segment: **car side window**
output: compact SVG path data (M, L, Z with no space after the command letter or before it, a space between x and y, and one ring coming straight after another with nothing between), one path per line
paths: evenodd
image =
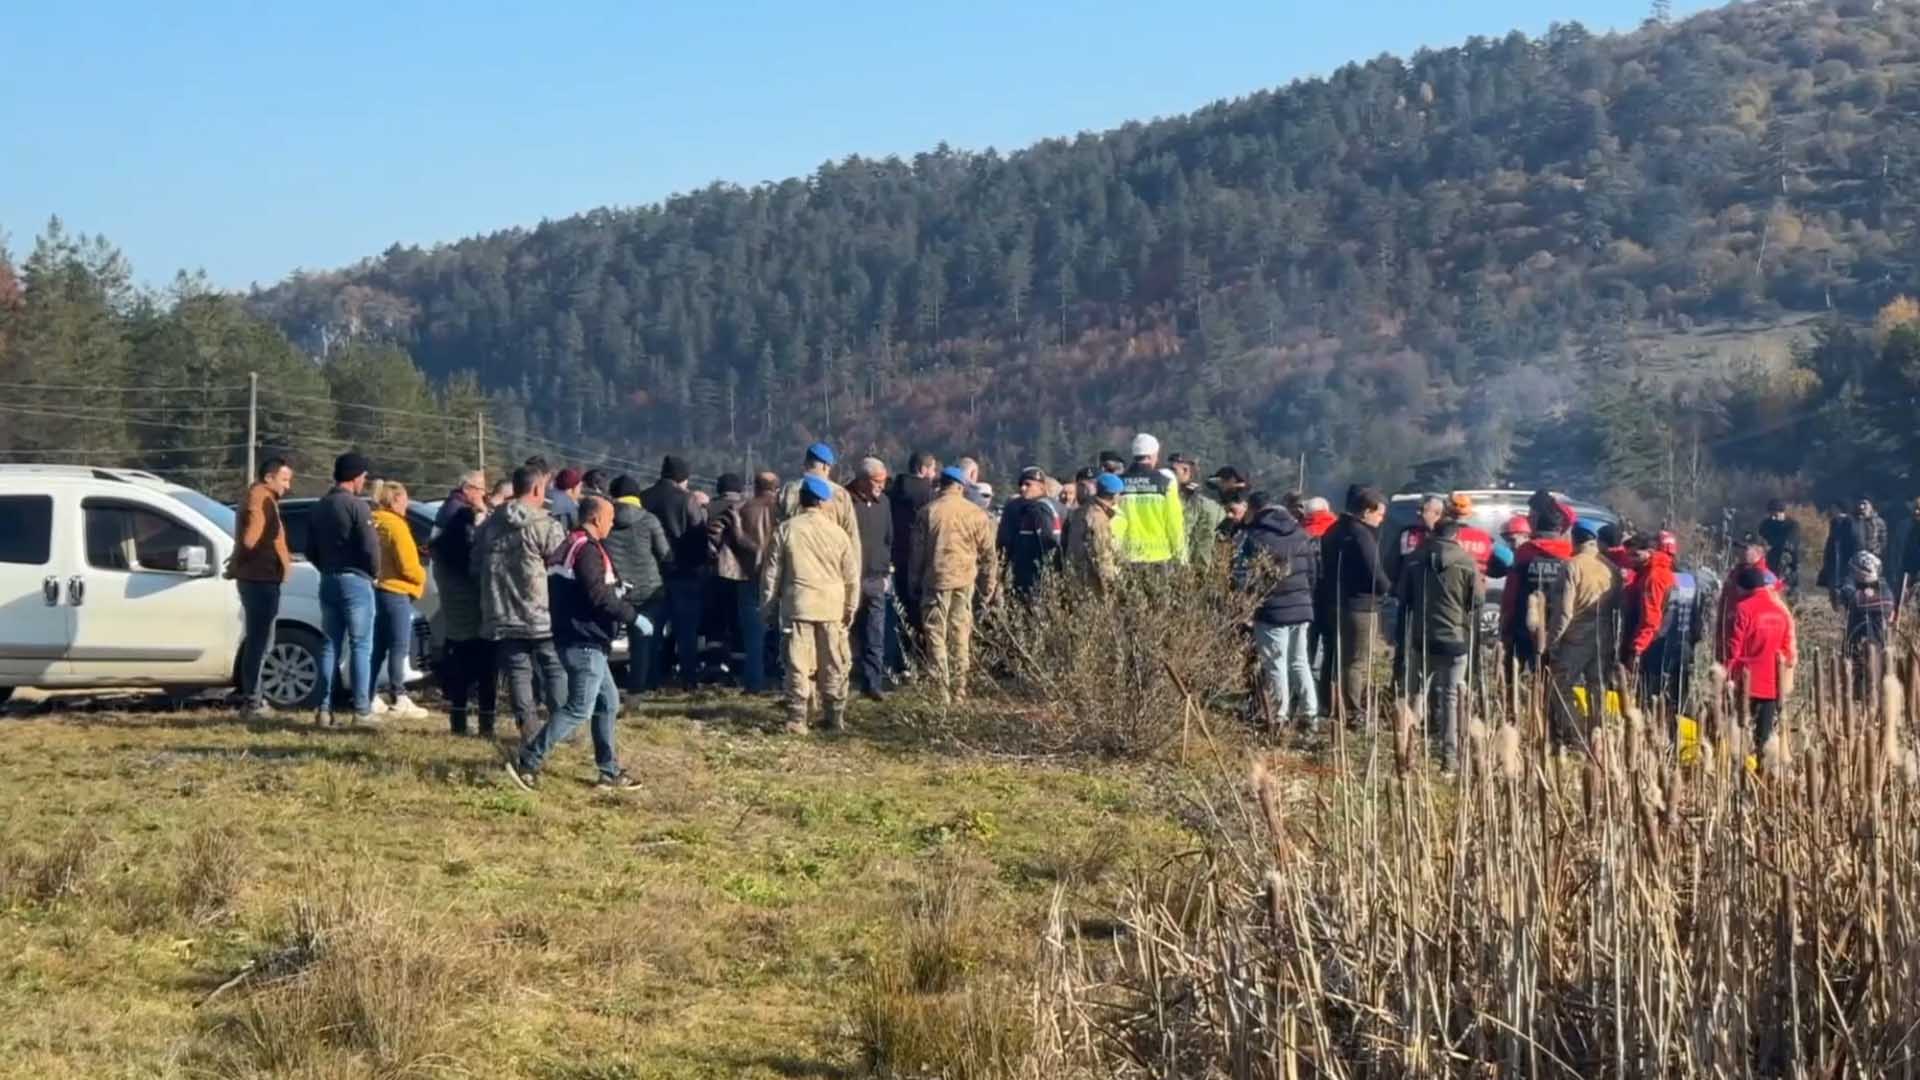
M311 504L303 504L295 507L282 506L281 510L283 526L289 550L296 559L304 559L307 545L309 520L308 509Z
M0 496L0 563L28 565L46 565L51 559L52 497L44 495Z
M211 548L198 531L150 508L131 504L89 499L83 503L84 528L88 565L97 569L131 572L139 571L186 573L190 568L183 564L183 550L198 547L211 556Z

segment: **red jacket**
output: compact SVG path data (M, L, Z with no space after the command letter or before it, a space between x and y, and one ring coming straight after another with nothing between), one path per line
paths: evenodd
M1785 604L1772 589L1760 589L1735 604L1729 639L1728 674L1737 686L1742 675L1746 678L1748 698L1759 700L1777 700L1779 696L1779 669L1782 663L1789 668L1796 663L1795 633L1793 619Z
M1621 570L1623 588L1631 587L1638 573L1638 568L1629 549L1623 545L1605 549L1603 554Z
M1730 660L1729 640L1736 602L1742 598L1737 589L1730 582L1722 589L1719 598L1719 616L1716 622L1715 657L1723 662ZM1763 555L1754 565L1769 578L1768 590L1784 595L1787 588L1786 582L1772 573Z
M1302 524L1309 537L1320 540L1339 518L1330 511L1313 511L1306 516Z
M1656 549L1645 567L1637 570L1633 581L1627 586L1622 607L1631 632L1623 640L1623 657L1630 659L1644 655L1658 636L1663 625L1667 599L1676 582L1671 556Z
M1486 533L1470 526L1462 525L1455 534L1455 540L1474 560L1480 574L1485 575L1493 550L1493 539Z

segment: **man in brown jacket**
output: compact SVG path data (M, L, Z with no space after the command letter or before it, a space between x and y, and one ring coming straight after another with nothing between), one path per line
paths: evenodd
M770 624L777 623L785 631L785 700L789 733L805 733L809 726L809 710L816 684L823 706L823 729L832 732L842 728L849 685L848 632L859 604L860 564L855 546L825 508L837 496L824 478L810 475L801 482L798 513L776 529L763 574L760 600Z
M922 630L931 674L938 682L943 701L964 698L969 667L975 585L984 601L990 601L995 591L997 568L994 528L985 512L966 497L970 486L962 469L950 467L942 472L938 496L919 512L913 546L914 567L912 578L916 594L921 597Z
M1600 550L1596 534L1577 525L1572 534L1574 554L1567 567L1564 586L1549 609L1547 632L1548 651L1555 684L1553 708L1555 746L1565 749L1585 745L1584 733L1600 720L1610 679L1610 666L1614 656L1622 577L1619 567ZM1587 723L1580 722L1573 694L1575 685L1584 685L1588 700Z
M281 587L291 574L291 557L278 504L291 486L293 471L284 458L274 457L263 462L256 482L249 487L236 519L236 543L227 568L227 576L235 581L244 612L244 641L239 674L240 690L247 719L263 719L271 714L260 682L265 659L271 649L280 603Z
M716 578L734 592L734 610L741 637L744 687L751 694L764 692L766 671L765 625L761 605L761 571L776 525L779 478L771 472L760 472L754 478L754 494L750 499L738 500L723 492L720 510L710 517L710 538ZM721 486L724 490L730 477L721 477Z

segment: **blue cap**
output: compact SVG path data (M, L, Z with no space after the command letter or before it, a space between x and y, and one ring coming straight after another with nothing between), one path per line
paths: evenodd
M1125 485L1120 476L1110 473L1101 473L1096 480L1097 489L1100 493L1118 495L1124 490Z
M943 469L941 473L942 477L955 483L964 484L969 483L965 473L962 469L956 466L950 466Z
M831 466L836 463L836 457L831 447L823 442L816 442L808 447L806 453L809 458L823 464Z
M802 488L824 502L831 500L833 494L832 487L824 478L817 476L808 476L802 480Z

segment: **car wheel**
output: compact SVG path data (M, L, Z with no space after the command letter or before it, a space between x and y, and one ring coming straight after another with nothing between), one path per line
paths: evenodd
M320 668L322 645L320 637L307 629L282 627L276 630L273 643L263 662L260 681L261 694L270 706L280 709L317 708L321 691Z
M16 688L12 686L0 686L0 706L3 706L12 696Z

